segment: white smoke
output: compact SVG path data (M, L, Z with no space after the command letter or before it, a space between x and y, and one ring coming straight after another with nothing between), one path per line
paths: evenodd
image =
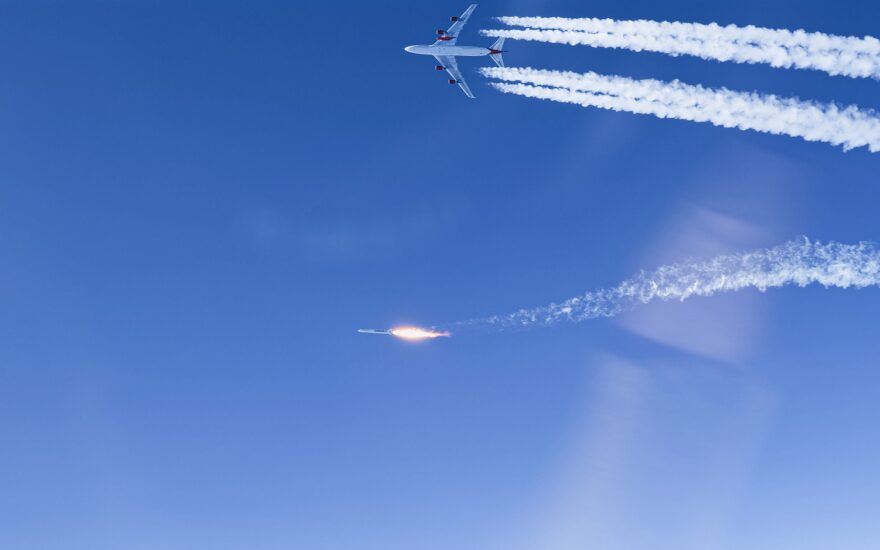
M755 93L747 93L685 84L678 81L638 80L617 76L606 76L590 72L585 74L524 68L484 68L480 70L484 76L510 82L520 82L524 84L491 83L495 88L507 93L586 106L700 122L708 122L718 126L800 137L808 141L824 142L842 146L847 150L866 145L872 153L880 151L880 119L874 111L860 109L854 106L843 107Z
M511 328L547 326L564 321L576 323L591 319L613 317L636 306L658 300L666 301L675 300L683 301L694 296L709 296L718 293L754 288L762 292L772 288L794 285L801 287L817 283L827 288L862 288L880 285L880 251L871 243L849 244L812 242L804 238L775 247L744 253L720 256L708 261L683 263L661 267L651 272L642 272L614 287L590 292L557 304L521 310L511 314L466 321L459 326Z
M578 19L531 17L500 17L498 21L511 26L527 27L527 30L482 30L482 35L563 44L657 52L675 56L689 55L711 60L767 64L773 67L820 70L832 75L842 75L850 77L880 78L880 40L873 37L844 37L798 30L794 31L729 25L660 22L643 20L623 21L590 18Z

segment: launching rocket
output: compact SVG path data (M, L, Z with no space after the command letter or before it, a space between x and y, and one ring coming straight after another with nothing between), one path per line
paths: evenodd
M445 337L451 337L451 333L443 331L443 332L415 327L399 327L385 330L367 329L360 329L356 332L363 334L384 335L392 336L406 340L415 341Z

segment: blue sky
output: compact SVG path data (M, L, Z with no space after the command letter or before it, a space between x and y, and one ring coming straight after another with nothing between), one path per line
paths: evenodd
M433 70L433 60L404 54L403 46L425 42L466 4L365 2L39 1L0 1L2 160L0 164L0 489L0 546L11 548L427 548L871 548L878 538L878 387L877 290L782 289L647 306L619 318L531 331L469 334L421 345L355 334L355 328L442 323L536 306L616 283L645 267L782 243L798 235L844 242L878 239L878 156L795 139L536 101L495 93L474 71L488 59L460 62L478 99L470 102ZM878 108L877 82L641 53L510 42L507 63L690 82ZM593 16L746 24L876 36L880 7L868 1L609 2L498 2L481 4L461 41L488 45L477 33L495 15Z

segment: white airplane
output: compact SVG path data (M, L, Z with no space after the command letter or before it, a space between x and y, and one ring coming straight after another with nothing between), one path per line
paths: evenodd
M504 37L499 39L489 48L456 45L458 37L463 28L476 8L477 4L471 4L460 17L450 17L453 24L448 30L437 29L438 40L433 45L417 45L405 47L405 51L419 55L432 55L439 63L435 69L439 71L446 70L452 78L448 81L451 85L458 84L469 98L475 98L458 67L456 57L472 57L489 56L499 67L504 67L503 54Z

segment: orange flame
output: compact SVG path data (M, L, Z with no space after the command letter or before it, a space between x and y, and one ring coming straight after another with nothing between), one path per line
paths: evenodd
M390 330L390 334L401 339L412 341L418 341L428 339L434 339L444 337L451 337L451 332L440 332L414 327L399 327Z

